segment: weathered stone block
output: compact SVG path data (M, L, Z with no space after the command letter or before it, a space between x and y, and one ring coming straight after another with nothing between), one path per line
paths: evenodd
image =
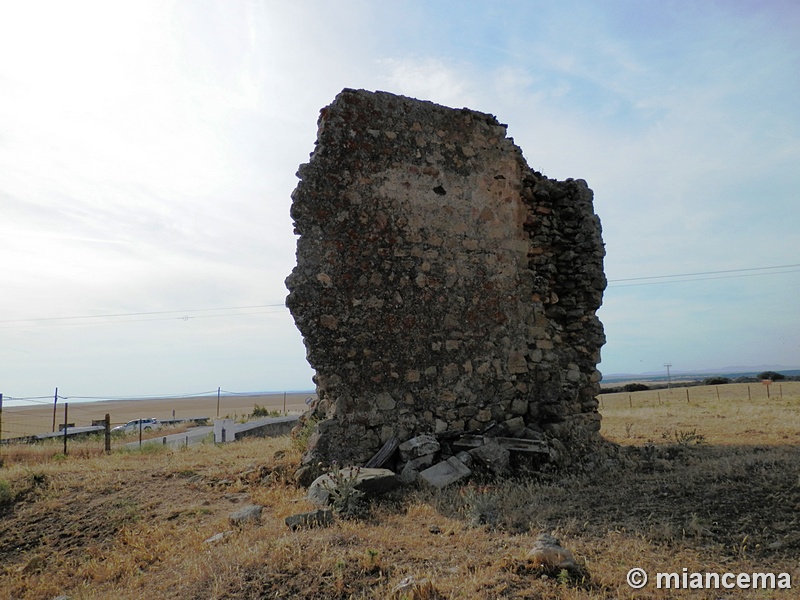
M407 461L427 455L433 454L439 451L440 445L438 441L431 435L420 435L404 442L399 445L399 449L402 460Z
M487 438L484 444L470 451L469 452L475 459L488 468L497 475L502 475L506 473L508 469L510 461L510 451L499 444L496 438Z
M447 486L471 475L471 471L465 464L455 457L451 457L445 461L439 463L419 473L419 478L428 484L438 489L443 488Z

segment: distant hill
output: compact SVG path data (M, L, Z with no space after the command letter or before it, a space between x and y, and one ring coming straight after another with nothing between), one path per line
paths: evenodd
M687 379L700 380L714 376L726 376L731 378L740 377L753 377L765 371L774 371L789 377L800 377L800 368L777 365L762 365L760 366L737 366L714 369L696 370L671 370L670 377L674 380L683 380ZM613 383L631 381L667 381L666 370L652 372L636 373L625 373L603 374L603 383Z

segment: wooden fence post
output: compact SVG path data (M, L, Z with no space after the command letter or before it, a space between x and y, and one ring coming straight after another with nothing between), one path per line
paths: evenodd
M58 394L58 389L57 387L55 388L54 399L53 413L52 426L52 432L54 433L56 430L56 414Z
M63 448L63 453L66 457L67 453L67 441L68 419L68 403L65 403L64 408L65 406L64 415L64 425Z
M105 416L105 425L104 423L105 429L104 433L105 441L105 453L110 455L111 449L111 437L110 418L110 414L106 413Z
M629 393L629 403L631 409L632 407L632 397Z
M687 404L688 403L690 402L689 392L689 388L687 386L686 391Z

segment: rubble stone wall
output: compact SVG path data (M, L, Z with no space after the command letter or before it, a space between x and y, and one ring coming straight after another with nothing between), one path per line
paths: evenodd
M298 235L297 265L287 280L287 304L304 339L309 363L315 369L318 398L310 416L319 419L305 461L362 465L392 436L402 441L420 433L477 432L496 422L520 437L552 436L568 448L569 440L598 438L599 351L606 338L596 314L605 286L600 221L593 211L592 192L583 180L554 181L528 168L520 150L494 116L466 109L455 109L388 93L346 89L320 114L316 147L308 164L301 164L291 212Z

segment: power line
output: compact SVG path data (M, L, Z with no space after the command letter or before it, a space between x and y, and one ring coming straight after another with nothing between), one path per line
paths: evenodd
M156 311L104 314L98 315L84 315L64 317L50 317L4 320L0 321L0 324L11 323L17 323L35 321L52 321L67 320L90 319L110 318L136 316L145 316L184 313L235 310L275 307L284 306L282 302L281 304L268 304L244 306L222 307L210 308Z
M709 275L755 271L800 267L800 264L785 265L762 267L747 268L713 271L690 273L685 273L670 275L647 276L641 277L617 279L608 280L609 283L623 282L628 281L637 281L655 279L663 279L679 277L684 277L704 275Z
M754 273L731 275L716 277L701 277L690 279L677 279L666 281L649 281L638 283L634 283L619 285L610 285L607 287L614 288L629 287L653 285L660 285L685 282L695 282L721 279L763 276L800 272L800 270L792 270L788 271L782 271L763 273ZM614 280L617 281L625 281L623 280Z
M87 321L71 323L72 322L57 322L49 323L47 327L63 327L107 325L126 323L137 323L157 321L185 321L203 319L233 317L243 317L267 314L275 314L285 312L282 310L275 310L271 311L263 311L243 313L224 314L214 315L186 315L178 317L164 317L133 319L117 319L106 321ZM0 325L0 327L15 327L21 324L16 324Z

